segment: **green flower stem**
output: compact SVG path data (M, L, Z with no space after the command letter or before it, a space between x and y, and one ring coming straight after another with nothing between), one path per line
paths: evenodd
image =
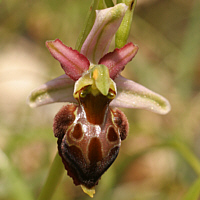
M46 181L39 196L38 200L50 200L52 197L58 184L61 179L62 176L64 172L64 168L60 157L57 153L52 164Z
M80 52L82 46L90 31L91 30L95 20L96 16L95 10L97 10L99 5L99 0L93 0L87 15L86 18L86 20L83 26L83 28L79 35L78 40L77 38L76 49L77 50Z
M190 188L184 197L183 200L198 200L200 193L200 177L199 177Z

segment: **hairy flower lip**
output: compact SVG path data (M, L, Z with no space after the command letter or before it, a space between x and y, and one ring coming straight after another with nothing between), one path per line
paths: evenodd
M91 106L94 106L92 100L90 103L90 98L85 97L84 96L85 100L81 101L79 105L73 104L68 104L62 108L57 114L54 119L54 123L53 128L55 136L58 138L58 150L69 176L73 178L75 185L83 185L87 188L92 188L97 185L99 180L101 176L110 166L114 161L119 153L119 149L121 145L121 140L125 139L128 133L128 121L123 112L117 109L109 108L109 105L104 102L105 109L104 110L105 114L102 116L104 119L97 122L88 118L88 112L90 108L86 106L84 101L89 101L89 104L92 103ZM101 98L107 98L101 94L97 99L92 99L97 103L101 103ZM97 108L101 113L101 108ZM98 117L98 113L94 114Z

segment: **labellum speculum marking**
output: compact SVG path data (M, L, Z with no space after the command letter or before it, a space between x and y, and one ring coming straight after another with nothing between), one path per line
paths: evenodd
M74 97L78 100L78 104L69 103L59 111L54 120L54 133L57 138L58 136L58 150L69 176L73 178L74 183L77 185L81 184L84 188L89 189L94 188L103 173L107 170L117 157L122 140L126 138L128 130L128 122L124 114L120 110L109 107L109 105L116 95L116 90L115 83L110 79L107 67L102 65L98 65L93 67L78 80L75 85ZM99 83L99 78L102 78L103 75L103 84Z

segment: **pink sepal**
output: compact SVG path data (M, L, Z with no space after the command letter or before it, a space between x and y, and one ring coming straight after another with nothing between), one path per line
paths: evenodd
M52 103L59 102L76 102L76 101L73 96L74 84L75 82L65 74L62 75L40 86L39 87L32 91L27 100L27 102L30 106L31 107L36 107Z
M160 95L154 92L135 82L127 79L123 77L120 74L115 80L115 82L117 86L117 94L116 96L111 103L110 106L115 107L131 108L138 109L145 109L160 114L166 114L170 111L171 107L170 104L167 99Z

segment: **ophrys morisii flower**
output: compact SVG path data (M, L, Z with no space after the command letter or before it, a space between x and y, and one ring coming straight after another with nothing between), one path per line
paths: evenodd
M55 137L58 137L58 150L66 169L76 185L82 185L83 189L92 196L94 192L94 188L101 176L110 166L116 158L121 145L121 141L125 139L128 133L128 122L123 112L115 107L138 108L147 109L160 114L166 114L170 109L170 105L165 98L132 81L122 77L120 74L126 64L132 60L138 50L137 46L130 43L119 49L115 49L113 52L107 53L112 39L114 35L119 27L127 8L126 4L117 4L116 6L101 10L97 10L95 22L88 36L83 44L80 52L64 45L59 39L52 41L47 41L46 45L53 57L59 61L66 74L50 81L33 91L29 97L29 102L30 106L34 107L56 102L68 102L55 116L53 128Z

